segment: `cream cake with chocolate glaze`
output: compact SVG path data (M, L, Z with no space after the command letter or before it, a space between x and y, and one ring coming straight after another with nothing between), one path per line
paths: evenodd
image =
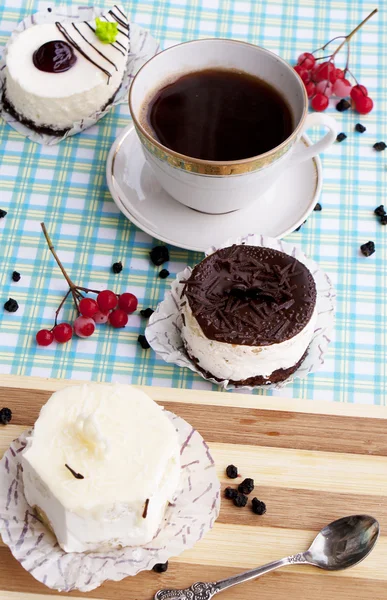
M317 317L316 304L316 286L312 275L305 265L293 257L274 249L244 245L235 245L214 252L194 268L183 289L181 307L183 325L181 333L188 355L204 375L220 381L226 380L237 386L254 386L284 381L299 367L305 357L314 332Z
M112 9L104 11L99 20L90 21L68 20L36 24L13 36L8 44L6 52L5 85L3 96L4 109L20 121L40 133L56 135L64 135L77 122L92 116L97 111L101 111L112 102L122 82L129 50L129 22L121 6L115 5ZM101 29L107 37L113 35L114 42L102 41Z
M97 551L146 544L154 538L162 524L167 504L172 500L180 482L180 445L175 427L163 410L143 391L127 385L86 384L66 388L53 394L42 408L22 456L24 494L28 503L54 533L60 546L67 552Z

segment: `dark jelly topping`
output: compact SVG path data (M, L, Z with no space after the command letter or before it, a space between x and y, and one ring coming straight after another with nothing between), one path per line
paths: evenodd
M61 73L70 69L75 63L77 59L71 46L67 42L59 40L54 40L45 43L36 50L33 55L33 62L35 67L41 71L52 73Z
M304 265L293 257L274 249L242 245L235 245L217 251L197 265L185 285L182 296L186 296L193 314L207 338L222 342L241 345L260 346L269 345L282 342L293 337L301 331L309 321L314 311L316 300L316 286L312 275Z

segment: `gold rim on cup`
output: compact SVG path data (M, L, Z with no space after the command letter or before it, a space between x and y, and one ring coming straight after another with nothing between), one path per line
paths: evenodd
M231 161L211 161L190 157L171 150L156 140L141 124L134 114L132 107L132 87L139 74L150 62L158 57L160 52L148 60L138 71L129 90L129 107L135 128L142 144L151 154L163 162L167 162L172 167L197 174L219 176L237 175L259 170L267 166L287 153L296 142L302 130L308 111L308 99L306 90L299 75L294 70L294 75L300 80L304 98L304 109L300 120L297 126L290 136L279 145L267 152L257 156L246 159ZM170 47L162 52L166 53L180 46L190 44L197 44L210 41L226 41L234 44L245 45L258 49L265 53L269 54L289 69L293 69L286 61L272 52L256 45L241 41L222 38L205 38L205 39L189 41Z

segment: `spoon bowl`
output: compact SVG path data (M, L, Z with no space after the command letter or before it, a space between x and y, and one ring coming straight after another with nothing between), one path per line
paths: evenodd
M380 530L378 521L372 517L367 515L354 515L339 519L331 523L322 529L316 537L310 547L304 554L305 559L311 564L322 569L334 571L348 568L353 566L365 559L372 550L378 538Z

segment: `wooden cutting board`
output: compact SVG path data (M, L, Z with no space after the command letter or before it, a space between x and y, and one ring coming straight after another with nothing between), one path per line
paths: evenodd
M243 477L253 477L256 485L254 495L267 503L267 514L258 517L247 507L239 510L229 501L223 498L220 516L213 530L191 550L172 560L166 574L144 572L133 578L107 583L87 594L75 592L61 596L110 600L150 600L157 589L186 587L196 581L214 581L267 562L306 549L318 530L332 520L349 514L369 513L380 521L382 534L371 556L355 568L339 573L327 573L311 567L299 566L289 567L224 592L224 600L244 600L249 597L265 600L316 600L319 596L335 600L387 600L387 407L380 407L305 401L256 396L150 387L145 389L155 400L185 419L198 429L210 446L223 487L235 483L225 477L225 467L231 463L237 465ZM4 452L11 441L36 421L40 408L52 392L75 382L0 375L0 407L9 406L14 414L12 423L0 428L0 455ZM0 542L0 600L34 600L52 598L58 594L34 580L11 555L7 547Z

